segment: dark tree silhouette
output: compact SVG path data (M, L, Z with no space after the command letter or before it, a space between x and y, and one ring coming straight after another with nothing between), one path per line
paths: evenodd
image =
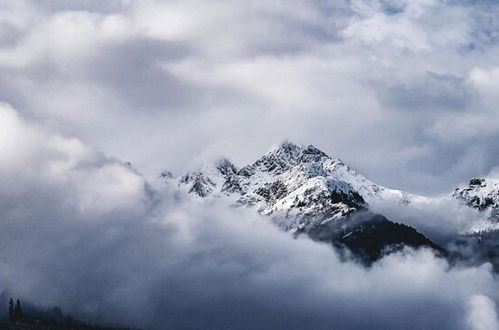
M9 315L9 321L12 322L14 321L14 303L13 298L10 298L9 303L9 311L8 309Z
M17 299L15 304L13 313L14 315L14 321L17 321L22 320L24 316L21 304L19 300L20 299Z

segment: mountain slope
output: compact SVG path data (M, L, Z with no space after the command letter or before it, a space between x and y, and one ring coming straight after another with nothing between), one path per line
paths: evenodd
M447 255L446 251L440 246L412 227L402 224L390 221L382 215L376 214L366 211L352 215L349 219L341 220L337 222L330 222L312 229L307 234L315 240L331 243L342 251L346 248L363 263L369 265L371 264L386 254L399 251L406 247L417 248L425 247L432 248L438 255L443 256Z

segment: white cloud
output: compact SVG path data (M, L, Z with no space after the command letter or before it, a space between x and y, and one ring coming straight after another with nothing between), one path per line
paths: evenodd
M494 67L489 69L479 68L475 68L470 72L469 77L471 84L486 96L495 96L497 97L499 89L499 67Z
M467 177L485 173L498 162L493 141L497 134L495 119L493 70L479 68L493 67L498 53L494 35L493 14L499 9L492 4L445 3L440 1L354 1L350 3L261 1L249 3L238 1L210 3L200 0L184 1L113 1L105 5L92 2L6 2L2 4L0 43L0 98L14 105L30 117L43 121L100 149L131 161L151 177L167 166L177 173L184 171L192 159L227 154L241 164L251 161L273 144L286 138L314 144L343 159L383 184L412 191L438 193L451 190ZM484 161L471 165L465 158L473 144ZM427 167L431 163L441 163L436 167Z
M65 138L38 125L25 122L10 105L4 103L0 109L0 151L1 157L0 166L2 182L14 191L19 190L20 194L29 192L30 181L33 185L40 184L50 186L62 186L67 194L65 202L69 202L81 212L109 212L118 208L125 209L129 207L133 208L136 201L144 197L145 182L138 174L134 173L124 164L115 160L109 159L87 147L75 138Z
M479 295L475 295L470 298L469 305L469 322L472 330L490 330L499 329L499 321L496 310L497 310L495 303L489 298L485 296Z

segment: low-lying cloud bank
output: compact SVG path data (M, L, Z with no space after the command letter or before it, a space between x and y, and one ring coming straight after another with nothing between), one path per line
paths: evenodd
M458 235L469 232L482 222L487 222L487 215L474 209L469 207L448 195L434 198L417 198L409 204L401 205L394 204L393 201L375 201L369 205L371 211L382 214L392 220L406 224L414 227L440 244L444 244L453 239Z
M165 187L153 188L136 172L125 164L97 153L74 139L66 138L24 121L10 106L2 104L0 112L0 290L41 306L59 305L75 316L97 322L106 322L158 329L333 329L498 329L499 286L487 264L474 268L449 269L447 263L426 250L406 252L387 256L368 270L354 263L340 261L331 247L302 238L294 239L249 210L233 209L214 202L195 203Z

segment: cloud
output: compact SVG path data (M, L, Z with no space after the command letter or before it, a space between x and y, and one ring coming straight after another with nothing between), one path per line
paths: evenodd
M444 196L439 198L421 199L417 198L409 204L405 205L394 205L394 203L389 201L373 201L370 205L370 210L382 214L392 221L401 222L416 228L433 240L444 246L451 240L455 239L456 235L462 234L470 231L479 223L486 220L486 215L457 201L449 196Z
M498 73L497 17L499 6L491 1L297 1L285 4L281 1L82 1L0 1L0 98L7 103L0 104L0 287L42 306L57 304L77 316L97 321L161 328L292 328L477 329L497 327L497 284L487 264L473 268L453 268L427 251L407 251L387 257L368 270L351 263L340 263L331 247L289 237L249 211L229 209L220 204L196 204L164 187L155 187L152 181L165 166L178 174L210 158L228 155L241 165L251 162L271 145L287 138L303 144L314 144L333 156L339 157L375 181L388 186L421 193L446 194L462 181L491 172L499 164L497 95ZM375 206L388 217L411 224L441 240L467 228L475 214L443 199L430 205L417 204L395 210L390 206ZM116 158L132 161L140 173Z
M470 177L487 173L498 163L496 141L495 59L498 51L494 16L499 7L490 1L354 1L350 2L298 1L285 5L279 1L222 1L215 4L200 0L180 1L113 1L105 2L61 1L3 1L0 19L0 97L16 107L26 116L79 139L109 154L132 161L148 177L155 177L165 166L180 174L193 165L215 156L228 155L241 165L251 162L273 144L288 138L304 144L315 144L333 156L337 156L382 184L415 192L436 194L449 191Z
M2 228L0 235L0 288L5 292L41 306L59 305L72 315L95 322L114 323L160 329L164 328L301 329L305 327L317 329L362 329L369 327L388 329L419 329L423 328L466 329L494 323L498 289L489 264L471 268L453 268L427 250L414 251L408 250L386 257L368 269L351 262L341 262L332 247L303 238L293 239L250 210L229 208L220 201L196 202L166 187L148 184L140 174L121 162L97 152L75 139L61 135L41 125L28 122L8 105L2 105L0 123L9 123L10 131L0 139L0 156L7 151L10 162L1 162L0 179L0 216Z
M488 298L483 296L478 295L471 297L469 304L470 305L469 316L469 322L473 330L478 330L499 329L499 320L496 312L497 308L494 302Z

